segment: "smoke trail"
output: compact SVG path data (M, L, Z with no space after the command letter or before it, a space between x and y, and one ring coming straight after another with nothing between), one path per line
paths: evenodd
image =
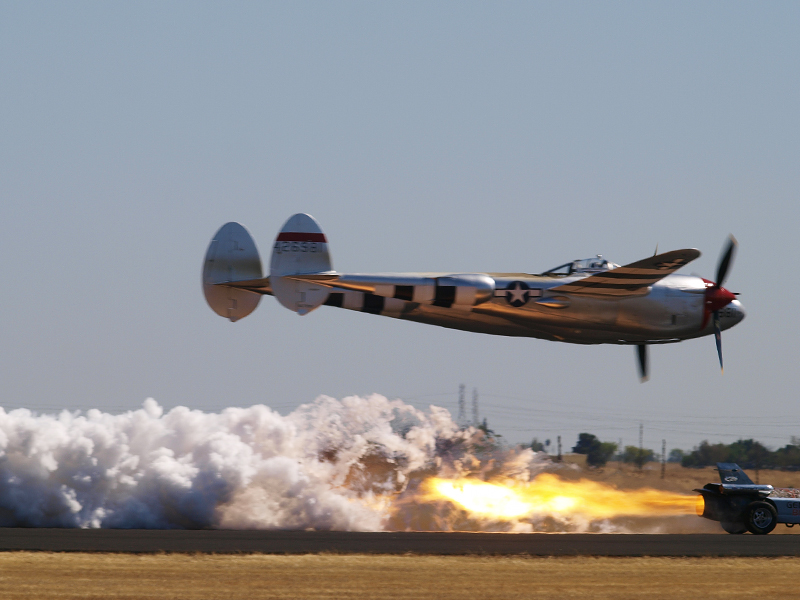
M625 530L624 526L559 515L536 515L535 519L495 520L473 516L451 503L430 502L421 484L430 477L496 479L526 482L551 464L544 455L505 446L475 428L459 429L447 410L433 406L423 412L401 401L374 395L337 400L324 395L284 417L262 404L210 413L178 407L166 412L152 399L145 400L142 409L114 415L95 410L36 415L25 409L0 410L0 526L147 528L260 528L379 531L383 529L533 531Z
M262 405L207 413L182 407L165 412L152 398L145 401L142 409L115 415L91 409L84 414L65 411L57 415L36 415L25 409L0 412L0 526L52 527L191 528L215 527L304 528L352 530L382 530L391 509L383 496L405 489L410 473L444 471L463 455L455 450L470 432L460 432L445 409L433 407L425 413L400 401L374 395L366 398L350 397L340 401L323 396L284 417Z

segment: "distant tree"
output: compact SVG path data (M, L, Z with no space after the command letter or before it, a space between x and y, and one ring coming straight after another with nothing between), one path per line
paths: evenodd
M579 454L585 454L587 457L587 465L595 467L601 467L606 464L616 450L617 445L609 442L600 442L598 438L592 434L586 433L580 433L577 442L572 451Z
M587 464L593 466L602 467L608 462L617 450L617 444L612 442L601 442L599 448L594 449L587 456Z
M789 444L784 447L779 449L772 453L773 464L778 467L783 468L800 466L800 444Z
M673 463L680 463L685 455L684 451L676 448L671 450L668 456L667 461Z
M714 465L718 462L730 462L730 448L726 445L721 443L712 445L706 440L705 440L692 451L684 456L681 462L682 466L687 467L700 467Z
M629 445L625 447L622 458L624 463L631 463L640 468L647 462L654 460L654 452L649 449L641 449L636 446Z
M572 452L580 454L588 454L590 450L600 443L599 439L595 435L588 433L579 433L577 444L573 447Z
M546 445L541 442L540 443L536 437L533 439L530 447L532 451L537 452L541 452L545 451L545 446Z

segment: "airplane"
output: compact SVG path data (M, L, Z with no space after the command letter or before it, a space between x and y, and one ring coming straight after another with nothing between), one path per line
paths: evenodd
M231 221L218 229L206 253L202 276L204 296L214 312L234 322L252 313L263 295L272 295L284 306L302 316L324 305L461 330L505 336L519 336L579 344L619 344L635 346L641 382L649 378L648 346L714 335L721 369L723 368L721 332L741 322L746 313L734 294L723 287L738 244L730 235L718 265L715 281L674 273L701 255L697 249L683 249L658 254L620 267L601 256L572 261L539 274L515 273L340 273L333 270L327 238L315 218L301 212L290 217L277 236L272 249L269 277L264 277L260 257L252 237L242 225Z

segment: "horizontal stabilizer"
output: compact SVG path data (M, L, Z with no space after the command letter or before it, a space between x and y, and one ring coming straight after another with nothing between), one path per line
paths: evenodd
M216 285L226 286L264 295L273 295L269 277L268 277L249 280L242 280Z

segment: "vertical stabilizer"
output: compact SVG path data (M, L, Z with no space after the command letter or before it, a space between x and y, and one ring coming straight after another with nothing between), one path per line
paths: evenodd
M260 279L262 275L261 261L253 239L243 226L234 222L229 222L221 227L215 235L210 244L205 258L202 277L204 295L210 307L218 314L234 322L250 314L257 306L260 300L260 294L223 285L236 281Z
M717 463L717 467L719 472L722 483L734 483L740 485L754 485L754 483L738 465L734 463Z
M306 275L332 272L332 266L326 237L316 220L308 214L300 213L290 217L277 236L273 248L270 266L270 281L274 295L282 305L301 315L307 314L325 302L329 292L327 288L314 283L292 280L291 275Z

